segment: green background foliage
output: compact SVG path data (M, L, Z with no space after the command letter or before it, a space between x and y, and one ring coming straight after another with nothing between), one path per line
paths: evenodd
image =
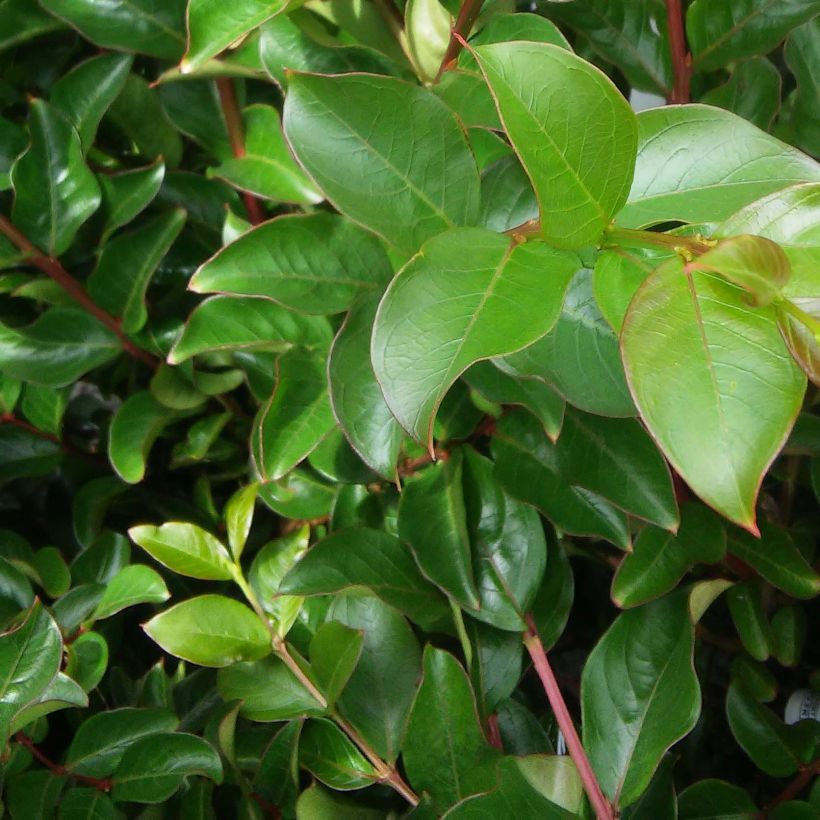
M517 4L512 0L128 0L0 0L0 814L13 820L157 818L589 818L634 820L820 817L820 723L784 718L791 695L820 698L817 626L820 446L817 394L820 376L820 1L572 0Z

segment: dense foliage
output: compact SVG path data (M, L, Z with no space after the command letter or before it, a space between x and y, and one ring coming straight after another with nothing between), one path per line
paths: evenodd
M224 0L0 0L0 810L15 820L141 818L572 818L818 818L820 729L820 645L806 639L817 619L820 473L820 165L820 2L816 0L543 0L518 9L513 0Z

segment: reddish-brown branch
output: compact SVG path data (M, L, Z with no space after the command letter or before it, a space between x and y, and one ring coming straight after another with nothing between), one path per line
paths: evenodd
M667 18L671 58L673 70L673 87L667 98L667 102L674 104L680 104L689 103L690 97L691 56L687 51L684 28L684 18L681 0L666 0Z
M216 81L222 109L233 155L237 158L245 156L244 130L242 116L238 106L233 80L228 77L219 77ZM258 225L265 220L264 212L261 204L258 199L248 192L241 192L251 224Z
M444 72L450 68L462 50L479 15L484 0L465 0L462 4L450 37L449 43L434 81L438 82Z
M101 779L73 773L65 767L52 761L38 749L31 739L26 736L23 732L18 732L15 736L15 741L29 750L35 759L45 766L56 775L70 777L80 782L93 787L102 791L106 791L110 790L113 784L112 779Z
M495 713L489 716L487 720L487 733L490 744L501 751L504 752L503 741L500 732L498 717Z
M25 255L24 260L39 269L55 281L86 311L113 332L119 339L125 351L135 358L142 361L152 367L156 367L158 363L153 356L133 344L123 332L120 321L94 303L81 284L69 274L58 260L43 253L37 248L4 216L0 215L0 232L9 238Z
M542 684L559 727L566 741L569 752L578 772L585 790L598 820L614 820L615 815L611 805L603 793L581 742L553 671L550 665L534 621L531 615L526 615L528 629L523 636L524 644L529 653Z
M769 815L777 806L795 799L811 781L816 775L820 774L820 759L801 769L794 778L778 796L765 806L758 816L761 820L765 820Z

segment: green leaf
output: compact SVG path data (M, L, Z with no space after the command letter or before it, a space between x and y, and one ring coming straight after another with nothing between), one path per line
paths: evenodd
M52 617L39 601L35 602L24 621L15 628L0 634L0 726L0 740L5 744L14 717L28 704L43 694L59 671L63 645L59 628Z
M454 69L445 72L438 83L432 86L435 93L452 109L467 128L483 128L500 131L501 127L494 101L482 76L477 72Z
M550 440L556 441L561 430L565 409L565 402L554 390L540 380L529 378L516 378L503 372L491 362L483 361L475 364L464 375L464 381L486 400L504 405L513 404L523 406L540 420Z
M337 488L323 481L311 471L297 468L278 481L266 482L260 486L259 497L272 510L283 517L298 520L310 520L323 517L329 514L336 496Z
M217 679L219 692L224 701L242 700L241 714L252 721L270 722L320 714L325 710L295 678L290 670L276 657L270 656L261 661L246 663L236 663L220 670Z
M723 84L709 91L700 98L702 102L732 111L763 130L769 130L780 108L781 90L781 78L778 70L766 57L755 57L736 64L729 79Z
M107 669L109 656L108 644L103 636L97 632L91 631L78 636L66 649L67 659L65 668L66 674L78 683L86 693L95 689L102 679Z
M110 797L96 788L90 787L73 787L65 792L60 798L59 804L60 808L60 820L116 820L118 814Z
M300 163L339 210L386 239L403 253L414 253L425 240L449 228L473 223L477 213L479 189L478 171L462 130L453 113L432 92L391 78L365 75L328 77L308 74L292 74L284 109L285 133Z
M100 190L95 177L85 164L79 135L55 107L42 100L36 99L31 102L29 125L31 144L11 168L11 181L16 193L11 218L27 237L49 255L56 256L68 249L80 227L97 209L101 200Z
M350 628L338 622L328 621L317 630L310 643L310 658L312 669L317 681L330 706L335 704L349 680L360 658L363 640L362 632Z
M639 142L634 179L627 203L617 216L618 224L632 229L669 221L703 222L723 220L740 208L762 197L795 183L820 180L820 166L807 156L761 131L750 123L727 111L702 104L651 109L638 114ZM707 153L711 161L703 162Z
M528 776L524 763L530 763L530 759L507 757L499 762L496 770L498 782L486 793L464 799L443 815L446 820L479 820L490 817L540 818L544 820L566 820L580 816L576 811L568 811L546 797L542 792L544 785L543 780ZM488 783L483 783L482 791L486 790ZM533 775L544 773L533 771ZM562 758L552 758L557 761Z
M516 412L501 419L492 438L491 449L495 463L495 476L505 491L515 498L535 506L560 529L571 534L603 537L625 550L631 545L626 515L593 492L570 484L561 474L556 450L535 418L526 413Z
M380 290L392 276L390 263L379 241L341 216L320 213L311 215L295 215L280 217L247 232L199 268L188 286L197 293L220 292L269 298L292 310L308 313L332 314L346 310L361 290Z
M278 202L301 204L315 204L321 201L322 197L294 160L286 144L282 133L278 111L271 106L257 104L247 107L244 112L245 138L245 153L240 157L226 159L218 166L209 170L207 175L222 179L238 189Z
M513 14L497 13L488 17L478 32L470 38L470 45L474 47L481 45L514 41L524 41L553 44L571 51L570 44L559 28L551 21L539 15L530 13L517 13ZM476 66L475 58L469 50L463 50L458 58L458 66L472 68Z
M421 654L418 643L409 625L399 613L370 594L358 590L335 595L326 617L363 633L363 645L359 661L338 702L338 710L361 734L378 755L389 762L395 761L402 746L408 716L421 672Z
M679 259L665 264L647 279L634 298L624 324L621 339L624 362L634 399L650 432L675 469L702 499L728 518L756 533L755 504L762 476L785 441L800 408L806 380L793 361L779 335L771 308L750 309L742 290L710 274L686 270Z
M61 801L61 793L65 785L65 778L57 775L46 769L33 769L14 776L10 771L7 776L4 798L6 811L15 820L40 820L45 817L54 816L59 801L64 804L65 798Z
M448 616L448 609L441 595L421 574L409 550L399 539L384 531L361 527L350 527L333 533L313 546L307 553L289 572L278 588L281 593L305 595L322 595L331 594L357 586L366 586L388 604L395 607L420 624L431 624Z
M718 6L705 0L694 0L686 12L686 32L692 52L693 67L698 71L712 71L740 58L767 53L774 49L789 31L820 12L820 4L815 0L789 0L785 2L773 3L766 0L738 0L730 6Z
M565 49L554 45L517 42L478 46L475 53L495 98L504 127L532 181L539 202L542 236L557 247L578 248L594 243L626 200L633 173L637 143L637 127L634 113L611 81L600 71ZM590 121L589 111L596 111L594 120Z
M301 735L299 746L299 756L300 764L314 775L318 780L336 790L344 791L358 789L371 785L378 780L378 774L371 764L359 750L335 724L328 720L314 719L309 721Z
M37 5L32 3L28 0L6 0L0 7L0 50L4 50L29 40L62 28L62 23Z
M109 432L108 455L114 469L121 479L131 484L138 483L144 479L149 453L154 443L167 425L177 417L176 413L158 402L149 391L140 391L131 394L119 408L113 418Z
M421 79L427 83L436 80L450 41L450 32L453 22L450 12L437 0L408 0L404 11L405 31L409 54Z
M637 290L657 265L656 254L649 258L644 254L638 255L633 251L627 252L621 248L616 251L606 250L599 253L596 259L593 277L593 288L596 306L616 333L620 333L629 305Z
M188 46L180 68L184 74L195 70L249 32L286 8L289 0L236 0L229 9L219 0L189 0L187 17L188 25Z
M680 527L676 534L651 526L645 527L638 536L631 552L624 556L613 579L611 595L614 602L621 608L631 608L670 592L679 582L693 565L699 562L717 563L724 557L726 550L726 536L717 516L704 506L690 502L682 506Z
M355 802L343 796L322 788L316 784L302 791L297 802L296 811L297 820L381 820L383 812Z
M456 450L448 459L424 470L420 476L407 481L400 500L398 528L401 538L409 544L420 568L427 577L461 605L471 610L479 610L480 604L472 566L470 539L466 524L466 514L462 484L462 451Z
M121 317L123 332L132 333L139 331L148 319L145 298L150 279L182 229L187 216L184 210L178 209L153 218L128 234L120 234L103 247L97 265L88 279L87 286L89 294L96 303L116 317Z
M454 657L447 652L428 646L424 653L424 676L413 706L403 747L403 759L411 785L418 791L427 791L440 811L480 789L486 782L479 778L498 753L487 742L479 725L474 698L467 676Z
M784 51L785 60L795 77L797 86L790 122L795 143L809 154L815 156L820 155L820 139L817 134L820 117L817 108L817 88L816 77L820 63L820 53L818 49L818 32L820 28L820 20L816 16L790 33Z
M52 106L59 110L77 131L85 156L93 144L100 120L121 91L131 68L133 58L123 54L107 54L92 58L80 64L58 80L51 89L50 99Z
M516 156L505 156L492 163L482 171L481 186L481 204L478 220L478 225L497 232L504 232L536 220L538 216L538 204L529 179Z
M39 584L50 597L55 598L65 593L70 585L70 573L62 554L56 547L45 547L38 550L32 558L31 565L36 573Z
M765 579L791 596L800 599L809 599L820 593L820 575L807 563L806 559L794 543L788 531L772 524L761 523L761 537L757 538L736 530L730 533L729 542L729 551L750 566Z
M277 379L273 394L267 403L262 406L255 420L251 441L253 456L260 474L267 480L281 478L312 452L336 424L329 402L325 360L319 355L306 349L294 348L277 359Z
M551 330L558 317L566 288L579 263L575 256L536 242L518 245L501 236L478 229L465 229L444 234L431 240L391 283L383 297L375 320L372 345L373 367L390 409L405 429L432 448L432 424L444 395L459 375L478 360L506 354L529 345Z
M791 777L803 763L798 740L794 728L787 726L767 707L759 703L737 683L732 683L729 688L726 703L726 714L729 726L736 741L759 769L773 777Z
M195 355L226 350L276 350L295 344L323 347L328 345L332 337L331 325L322 317L306 316L294 312L266 299L245 297L217 296L204 300L189 316L181 335L177 340L168 357L169 364L181 364Z
M55 711L68 708L86 708L90 704L85 692L77 683L62 672L58 672L43 693L28 704L16 714L11 724L9 731L13 734L25 728Z
M134 564L123 568L106 586L105 592L92 617L95 620L107 618L128 607L143 603L162 603L171 597L162 578L154 569L144 565Z
M142 709L124 708L98 713L85 720L76 731L69 747L65 764L70 773L90 777L107 777L116 769L126 750L141 738L175 730L179 722L175 716L165 709Z
M255 555L249 573L249 581L263 608L272 618L278 635L283 638L288 632L297 618L303 602L302 597L283 594L282 582L285 577L300 560L307 550L310 536L310 526L303 525L297 529L264 545Z
M677 530L679 518L671 477L667 466L654 443L641 425L634 419L611 419L568 409L556 448L560 473L571 483L599 494L631 514L641 517L670 531Z
M666 96L673 84L666 11L661 0L601 0L565 2L552 0L543 7L549 16L575 30L603 60L614 64L622 71L630 85L638 89Z
M233 566L228 552L222 544L212 535L194 524L179 522L168 522L159 527L148 525L131 527L128 532L129 536L159 562L170 569L183 575L204 580L229 580L233 578Z
M686 595L677 593L620 615L588 656L582 677L583 743L604 793L624 807L638 798L647 786L665 751L694 727L700 713L701 704L700 689L693 665L694 629L689 617Z
M560 317L552 331L534 344L517 353L499 360L497 364L505 372L518 377L539 379L550 386L570 403L588 413L619 417L636 415L624 374L617 337L597 306L592 287L592 272L585 268L578 271L569 286Z
M161 187L165 174L165 165L161 158L146 167L113 174L102 174L98 178L102 194L102 204L101 208L105 221L105 227L101 241L106 242L112 233L118 228L129 223L151 203Z
M399 452L404 438L404 432L389 410L372 368L361 364L370 359L371 334L380 296L374 294L364 296L353 306L333 343L328 364L328 375L332 409L350 443L365 463L385 478L394 480Z
M60 445L56 442L43 438L23 429L7 425L0 427L0 479L8 480L20 477L44 476L51 472L60 461L62 456Z
M505 494L493 476L493 462L466 448L464 462L464 499L467 527L472 548L473 567L480 604L472 616L500 629L521 632L527 629L525 616L541 584L547 561L547 547L540 518L535 510Z
M225 506L224 515L229 544L234 560L238 562L244 549L253 522L254 510L258 492L258 484L252 483L239 489L228 501Z
M152 0L117 0L102 6L95 0L42 0L41 6L80 31L83 36L97 45L117 50L131 51L170 60L179 59L184 43L184 18L185 0L165 0L159 4Z
M23 415L37 428L58 437L60 436L63 417L70 398L70 389L55 389L31 383L27 383L25 387L21 404Z
M682 791L678 797L678 815L681 820L740 820L751 820L757 813L757 808L746 790L718 779L706 779L693 784Z
M113 787L111 795L115 802L162 803L175 793L186 777L195 774L205 776L218 783L222 781L223 773L221 760L212 746L202 738L184 733L168 733L152 737L142 738L128 748L113 775Z
M802 608L795 606L787 606L779 609L773 616L771 621L772 635L772 649L774 655L781 665L794 668L801 660L805 643L807 628L806 615Z
M199 665L214 667L224 667L243 660L259 660L271 651L270 635L262 622L248 607L232 599L218 595L204 595L180 603L157 615L144 625L146 633L168 653Z
M533 602L530 613L535 621L540 639L547 651L560 639L567 624L574 597L575 582L572 568L567 553L561 543L552 531L547 531L548 558L547 563L548 569Z

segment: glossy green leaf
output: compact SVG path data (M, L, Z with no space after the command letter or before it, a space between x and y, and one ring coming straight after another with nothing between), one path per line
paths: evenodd
M270 635L256 614L243 604L220 595L204 595L178 604L152 618L144 627L147 634L167 652L175 656L202 666L223 667L244 660L258 660L271 651Z
M21 403L21 409L24 416L37 428L58 437L60 436L63 418L70 396L68 389L55 389L31 383L27 383L25 387Z
M254 512L258 491L258 484L252 483L239 489L228 501L225 506L224 515L230 549L235 561L239 561L241 555L243 551L253 522Z
M704 105L688 105L647 110L638 114L639 142L633 184L626 204L616 218L623 227L636 228L668 221L700 222L722 220L752 201L796 183L820 180L820 166L804 154L772 137L730 112Z
M515 148L533 183L540 207L542 235L552 244L568 248L579 248L595 242L626 200L634 168L637 133L635 117L626 101L607 77L577 56L558 46L516 42L478 46L475 53L496 100L501 118ZM598 112L592 121L588 115L590 109Z
M138 483L144 478L149 454L154 443L165 427L175 418L176 414L158 402L149 391L140 391L130 395L117 411L112 421L109 434L108 453L112 466L121 479L131 484Z
M241 663L235 663L220 670L217 680L220 694L224 701L242 700L241 714L251 720L261 722L281 721L299 717L322 714L324 709L296 679L282 661L275 657L268 657L261 661Z
M92 617L96 620L107 618L128 607L143 603L162 603L171 597L162 578L155 570L147 566L134 564L123 568L106 586L105 592Z
M802 763L799 741L794 729L785 725L775 713L767 707L759 703L736 682L729 686L726 703L726 716L734 738L759 769L773 777L788 777L794 774Z
M60 445L48 439L42 438L26 430L4 425L0 430L0 478L8 480L20 477L30 477L47 475L58 464L61 458Z
M504 417L499 423L492 439L491 449L495 463L495 476L503 488L513 497L535 506L560 529L573 534L603 537L625 550L629 548L630 538L626 516L607 501L593 492L570 484L561 474L556 450L535 418L526 413L516 413Z
M190 314L182 333L167 358L171 364L180 364L195 355L226 350L276 350L296 344L325 347L333 337L331 327L325 318L306 316L293 312L267 299L244 297L216 296L205 300Z
M701 498L725 516L756 533L755 503L762 476L786 439L802 402L806 381L788 353L778 331L770 308L751 310L741 290L712 275L695 271L686 273L680 260L666 263L645 281L632 303L622 332L623 357L633 396L647 427L673 466Z
M344 796L322 788L316 784L302 791L297 802L296 813L297 820L380 820L384 814L379 810L373 809Z
M0 7L0 50L4 50L29 40L62 28L62 23L39 6L31 3L30 0L7 0Z
M29 124L32 143L11 168L11 181L16 193L11 218L31 241L50 255L59 255L69 247L82 224L95 212L101 201L100 190L95 177L85 164L79 135L56 107L36 98L31 104Z
M357 586L366 586L387 603L404 612L415 621L424 624L446 617L448 610L441 595L422 575L414 561L410 550L397 538L383 531L362 527L352 527L337 531L315 544L287 575L279 587L281 593L305 595L321 595L334 593Z
M541 584L547 561L547 547L541 522L535 510L505 493L495 479L492 462L468 448L465 452L463 475L466 522L473 555L473 569L479 597L479 606L472 616L501 629L521 632L527 629L525 616Z
M420 476L407 482L402 493L399 509L399 534L410 546L418 564L424 574L450 596L468 609L477 610L480 604L472 566L470 539L466 524L466 514L462 484L462 451L456 451L450 458L425 470Z
M103 247L96 267L88 279L87 288L94 301L114 316L121 317L123 330L127 333L133 333L141 329L148 317L145 302L145 296L151 278L163 258L181 231L186 219L185 211L178 209L154 218L128 234L120 234Z
M424 676L413 706L403 747L403 759L411 785L416 789L430 793L436 806L443 809L481 789L486 784L480 778L483 766L492 762L497 753L487 742L479 725L472 691L465 673L453 656L444 651L428 646L424 654Z
M516 377L539 379L553 388L570 403L588 413L619 417L636 415L623 370L617 337L597 306L592 287L592 272L582 268L575 275L568 290L560 317L552 331L534 344L517 353L498 360L498 367Z
M378 775L372 765L362 753L332 721L315 719L310 721L302 732L299 745L299 763L319 780L334 789L344 791L363 788L377 781Z
M362 633L332 620L323 624L317 631L310 642L310 659L313 672L329 704L333 705L339 698L355 668L361 654L363 637Z
M593 288L596 305L606 320L616 333L620 333L624 319L631 301L640 286L656 266L652 259L619 249L618 251L605 250L597 255L593 277Z
M470 38L470 46L475 46L513 41L524 41L551 44L571 50L569 42L555 23L537 14L527 13L497 13L486 18L478 32ZM458 58L458 66L471 68L476 66L475 56L468 50L463 50Z
M267 403L262 406L255 420L251 441L253 456L260 474L266 479L280 479L302 460L310 454L336 424L329 402L325 360L316 353L300 348L294 348L277 359L277 379L273 394Z
M51 103L74 127L79 135L84 155L88 152L94 141L99 123L108 108L121 91L130 70L133 60L130 56L121 54L106 54L85 61L58 80L52 88L50 96Z
M784 0L775 4L764 0L741 0L728 6L716 5L705 0L694 0L686 12L686 32L692 52L693 66L700 71L712 71L740 58L767 53L775 48L790 30L820 12L820 4L815 0Z
M194 274L189 287L199 293L217 292L266 297L294 310L309 313L338 313L348 308L359 291L380 290L393 274L384 250L376 239L345 219L331 214L281 216L246 233L207 262Z
M286 144L282 133L278 111L271 106L256 104L244 110L245 142L245 152L242 156L224 160L220 165L209 170L209 175L222 179L238 189L278 202L286 202L298 204L316 204L323 198L294 160Z
M390 78L364 75L328 77L308 74L291 75L284 111L285 133L299 161L338 210L379 234L404 253L414 253L426 239L449 228L473 223L478 209L479 177L461 126L448 108L430 91Z
M370 359L371 334L380 296L373 294L364 297L356 303L349 313L332 346L328 366L330 398L334 414L348 439L363 461L385 478L394 479L398 456L404 437L404 432L389 410L371 367L362 364Z
M14 717L29 703L42 695L58 672L60 666L63 646L60 630L52 617L39 602L35 602L24 621L18 626L0 634L0 735L5 744Z
M757 807L745 789L717 779L706 779L693 784L682 791L678 799L679 820L725 820L729 818L736 820L751 820L757 812Z
M151 709L123 708L98 713L89 718L77 729L67 753L66 766L71 773L94 777L104 777L110 775L117 767L126 749L143 737L174 731L178 724L177 718L167 710L155 708Z
M391 283L379 307L374 326L372 346L373 366L388 405L398 420L414 437L432 447L432 424L443 397L458 376L478 360L503 355L525 347L547 333L557 320L566 288L579 263L573 254L557 251L537 242L518 246L501 236L476 229L466 229L433 238Z
M736 530L731 532L729 540L729 551L756 570L762 577L788 594L796 598L807 599L814 597L820 592L820 575L810 566L793 541L788 531L772 524L762 523L760 539Z
M108 666L109 654L108 645L104 637L99 633L91 631L78 636L66 649L67 659L65 670L67 675L78 683L84 691L89 692L97 687L105 674Z
M31 566L36 573L39 584L50 597L55 598L65 593L70 585L70 573L62 554L56 547L45 547L38 550L31 559Z
M8 773L4 793L5 809L14 820L38 820L49 815L53 816L65 784L65 779L45 769L31 769L21 774Z
M184 0L114 0L101 6L96 0L43 0L41 5L54 15L68 23L96 45L117 50L132 51L174 61L180 56L184 45Z
M694 727L700 713L701 703L700 688L693 666L694 628L690 620L685 595L676 593L637 609L620 614L587 659L582 677L583 743L604 793L625 807L639 797L648 784L665 751Z
M127 224L148 206L157 194L165 176L165 166L163 160L159 159L150 165L145 167L113 174L102 174L98 178L102 194L101 210L105 219L105 227L102 238L104 242L118 228Z
M671 531L677 530L679 517L669 470L653 441L638 422L632 419L614 419L568 410L556 448L560 473L572 484L597 493L632 514L643 518Z
M407 750L403 742L408 717L421 673L421 652L416 638L407 622L398 612L370 594L358 590L335 595L327 617L363 633L362 651L357 665L338 701L338 710L362 735L378 755L390 762L395 761L400 749Z
M816 77L820 63L820 50L818 50L818 32L820 28L820 21L816 16L792 31L789 36L784 51L784 57L797 82L797 89L791 114L791 127L796 144L808 153L814 156L820 155L820 138L818 134L820 119L817 108L817 84Z
M126 801L144 803L161 803L175 793L182 783L185 777L196 774L207 777L218 783L222 781L223 774L222 763L216 751L206 740L194 735L183 733L169 733L154 737L143 738L128 748L113 775L112 799L116 802Z
M765 703L770 702L777 696L778 690L777 680L769 669L762 663L750 659L742 655L738 655L733 661L731 667L732 679L740 682L754 697L757 701Z
M702 102L729 110L749 121L763 130L769 130L780 108L781 86L781 77L776 67L766 57L755 57L736 64L729 79L723 84L711 90L701 97Z
M478 220L479 225L497 232L504 232L538 219L538 204L529 179L516 156L506 156L492 163L482 172L481 185L481 203Z
M59 710L70 708L86 708L89 704L88 697L83 689L74 681L62 672L58 672L44 691L16 714L10 726L10 733L13 734L32 725L47 715Z
M753 659L763 662L768 659L772 650L773 637L770 625L765 611L761 584L749 581L736 584L727 591L726 599L730 613L742 645Z
M212 535L194 524L179 522L168 522L160 526L146 525L131 527L128 532L130 537L160 563L172 570L186 576L206 580L230 580L233 576L232 562L226 548Z
M337 488L321 479L313 472L305 469L297 468L278 481L270 481L260 485L259 497L268 507L284 517L299 520L310 520L323 517L329 514L336 496Z
M786 606L777 610L771 619L772 637L772 648L774 656L783 666L794 667L800 662L802 656L806 638L807 626L806 614L802 608L795 606Z
M109 796L99 790L92 787L73 787L65 792L60 799L60 820L116 820L118 814L113 802Z
M624 556L613 579L611 595L614 602L623 609L637 606L671 591L696 562L717 563L724 557L726 550L726 536L717 516L704 506L691 502L684 505L681 510L681 524L676 534L651 526L644 528L636 539L632 551Z
M181 65L182 73L189 73L200 67L209 59L217 55L244 35L285 9L289 0L237 0L229 9L219 0L189 0L187 16L188 30L188 47Z

